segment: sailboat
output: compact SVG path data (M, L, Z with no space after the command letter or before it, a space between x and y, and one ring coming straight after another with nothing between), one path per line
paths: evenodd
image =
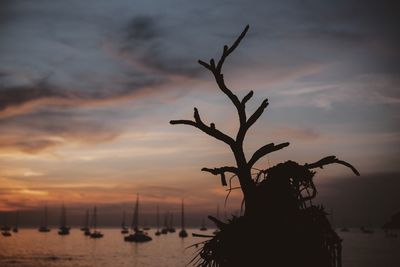
M91 238L102 238L103 236L103 234L99 231L97 231L97 208L95 205L93 213L93 228L94 230L90 235Z
M143 230L147 231L151 229L148 225L147 221L146 219L143 227Z
M184 208L184 201L182 198L181 211L181 231L179 233L179 237L184 238L186 238L188 235L185 229L185 225Z
M64 203L61 208L61 212L60 225L58 233L60 235L69 235L70 231L70 227L67 226L66 213L66 209L64 205Z
M14 233L18 233L18 229L19 217L19 211L17 211L15 215L15 224L12 230Z
M173 227L173 213L170 213L168 227L168 231L169 233L173 233L177 230Z
M88 225L89 215L89 211L87 208L83 222L83 224L81 228L80 229L81 231L85 231L89 229Z
M169 213L165 213L164 218L164 225L161 231L161 234L167 234L168 232L168 223Z
M159 229L159 218L160 220L159 215L159 206L157 205L156 221L157 227L157 231L155 233L156 236L159 236L161 233Z
M374 232L375 231L370 228L363 226L361 226L360 229L362 233L367 234L373 234ZM368 223L369 227L371 225L370 220L368 217Z
M219 204L217 204L217 205L216 219L220 220L219 219L219 212L220 214L219 208ZM217 228L213 233L214 235L218 233L219 233L219 229Z
M47 225L47 218L48 220L47 211L47 204L44 208L44 212L43 223L39 228L38 231L41 232L50 232L50 230Z
M84 235L86 236L90 236L91 234L89 226L89 209L87 209L86 212L85 216L84 221L83 227L81 227L81 231L84 231Z
M7 215L5 212L3 219L4 219L4 223L0 230L2 231L2 235L6 237L12 236L11 235L10 231L12 227L8 226L7 219Z
M206 231L207 229L205 225L205 221L203 217L202 221L202 225L200 229L198 230L202 231Z
M152 238L147 235L148 234L140 230L139 229L138 227L139 223L139 195L137 195L137 198L135 207L133 215L131 229L134 232L124 237L124 240L128 242L147 242L152 240Z
M125 221L126 215L124 210L123 213L121 227L121 233L123 234L127 234L129 231L127 227L126 226Z

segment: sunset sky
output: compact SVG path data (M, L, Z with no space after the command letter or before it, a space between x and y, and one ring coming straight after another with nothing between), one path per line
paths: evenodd
M224 44L230 45L246 24L250 24L250 30L240 46L225 63L225 78L231 89L242 98L251 89L256 94L247 106L250 113L267 96L270 105L245 139L248 156L260 146L270 142L291 142L290 146L260 161L258 168L265 168L289 159L303 163L315 161L325 156L334 155L353 164L361 173L361 177L353 177L349 169L339 166L331 166L319 171L316 182L320 189L319 200L335 211L340 219L355 217L383 222L390 214L400 209L400 195L396 190L400 185L400 89L399 17L393 7L384 1L129 1L9 1L0 2L0 211L38 209L45 204L59 207L63 202L71 207L101 205L112 207L130 205L139 192L147 210L154 209L155 205L176 207L183 197L192 212L214 212L218 202L222 207L226 193L218 177L199 171L203 167L216 167L233 163L228 147L193 128L168 124L171 119L192 119L193 107L198 107L203 119L216 124L217 128L231 134L236 133L237 115L231 103L217 88L210 73L197 63L198 59L207 60L220 55ZM228 204L228 209L237 210L240 193L234 193Z

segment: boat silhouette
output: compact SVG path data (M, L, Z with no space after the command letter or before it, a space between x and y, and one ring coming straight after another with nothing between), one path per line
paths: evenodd
M80 230L83 231L85 236L90 236L91 234L89 226L89 209L87 209L85 214L84 223Z
M8 222L7 217L7 213L4 213L3 216L3 225L0 229L3 233L7 233L7 232L11 231L11 227L9 226L7 220ZM8 236L7 234L4 236Z
M103 234L99 231L97 229L97 208L95 205L93 212L93 229L94 229L92 233L90 233L90 237L93 238L102 238L103 236Z
M367 234L372 234L375 232L371 229L369 229L363 226L361 226L360 229L362 233Z
M219 212L220 214L219 208L219 204L217 204L217 208L216 217L215 218L219 220L220 218ZM218 233L219 233L219 229L218 228L212 233L215 235Z
M17 233L18 233L19 216L19 211L17 211L15 215L15 224L12 230L12 232Z
M70 227L67 226L66 209L64 203L61 208L61 212L60 225L58 233L60 235L69 235L70 231Z
M161 233L159 227L159 218L160 220L159 215L159 206L157 205L156 215L156 219L157 231L155 233L156 236L159 236Z
M42 220L42 224L39 228L38 231L41 232L50 232L50 230L47 225L48 217L47 205L45 205L44 210L44 212Z
M84 232L88 230L89 230L89 211L87 208L83 222L83 224L81 228L79 229Z
M152 240L153 239L144 232L140 230L139 229L138 224L139 226L139 195L137 195L137 198L135 207L132 220L131 230L131 234L128 234L130 235L124 237L124 240L128 242L139 242L139 243L143 242L147 242Z
M164 224L162 229L161 230L161 234L168 234L168 223L169 213L165 213L164 216Z
M126 214L124 210L123 212L122 219L121 228L121 232L122 234L126 234L130 232L129 231L127 227L126 226L125 222Z
M205 225L205 221L203 217L202 221L202 225L200 229L198 230L203 231L207 231L207 229Z
M181 209L181 229L179 233L179 237L184 238L186 238L188 235L187 231L185 229L185 225L184 208L184 201L182 198Z
M176 230L173 226L173 213L170 213L169 215L168 228L167 228L169 233L173 233L177 231Z
M3 230L2 233L2 235L6 237L10 237L11 235L12 234L8 231Z

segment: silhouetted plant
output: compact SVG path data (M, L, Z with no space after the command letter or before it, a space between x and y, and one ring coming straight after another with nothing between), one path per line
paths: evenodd
M230 136L217 129L215 123L205 124L201 118L198 109L194 107L194 120L171 120L170 124L179 124L190 125L223 142L229 146L235 158L236 166L227 166L212 168L205 168L201 170L220 176L222 185L227 187L226 173L231 173L238 178L244 199L244 215L240 217L233 217L225 223L212 216L208 216L220 230L214 237L204 242L197 256L191 262L199 266L274 266L310 266L321 267L341 266L341 240L332 228L327 218L323 207L312 205L312 199L318 194L313 180L315 173L313 169L322 168L326 165L336 163L349 167L358 176L358 171L350 164L333 156L326 157L314 163L302 165L292 161L288 161L267 169L259 171L257 175L252 175L253 166L263 157L271 153L287 147L289 143L274 144L270 143L261 147L247 160L243 146L246 135L251 126L259 119L268 105L268 99L263 100L259 107L249 116L246 111L246 104L253 96L252 90L240 100L225 84L222 68L226 59L237 47L249 29L248 24L230 48L225 45L221 56L217 62L212 58L209 63L199 60L200 64L212 73L219 88L231 101L236 108L239 119L239 128L235 137Z

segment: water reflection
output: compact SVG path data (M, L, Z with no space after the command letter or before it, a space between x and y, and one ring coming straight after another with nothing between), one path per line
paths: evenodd
M19 233L7 238L0 237L0 267L43 267L48 266L53 267L87 267L91 266L102 267L114 266L119 267L130 267L134 266L141 267L175 267L184 266L190 261L196 248L186 248L205 239L192 237L191 232L198 232L197 229L188 229L189 237L184 239L180 238L177 233L158 236L154 235L155 230L150 230L149 234L153 237L153 241L146 243L129 243L124 241L119 229L104 229L104 239L92 239L84 236L80 229L72 229L70 236L59 236L55 231L43 234L34 229L20 229ZM343 267L400 266L400 258L398 254L400 246L400 238L387 238L382 230L370 235L363 234L358 230L350 228L350 232L341 232L340 234L343 239ZM212 234L213 228L205 233Z

